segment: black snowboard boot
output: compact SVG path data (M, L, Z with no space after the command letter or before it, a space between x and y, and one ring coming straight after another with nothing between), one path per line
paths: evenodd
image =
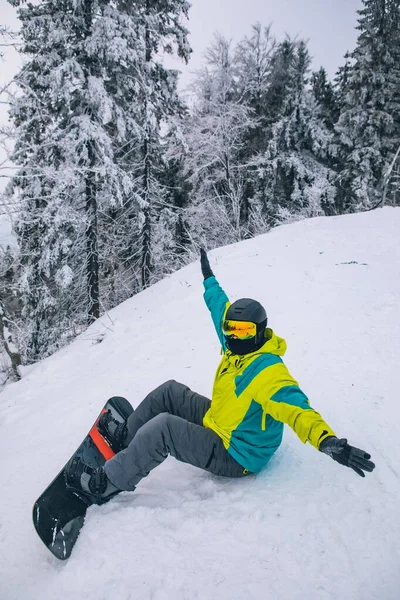
M115 487L108 479L103 467L95 469L84 463L80 457L75 457L70 460L65 469L64 474L67 487L75 492L85 500L87 500L92 504L103 504L107 502L116 495L122 491Z
M127 430L126 422L120 422L113 418L110 410L108 410L102 414L97 424L97 427L102 436L106 439L114 452L117 453L126 448L125 441Z

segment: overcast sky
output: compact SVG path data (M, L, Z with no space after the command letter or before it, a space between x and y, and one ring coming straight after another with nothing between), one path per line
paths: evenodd
M192 6L190 10L188 27L190 31L190 40L193 50L192 58L183 75L185 80L191 76L185 72L198 69L201 65L203 53L212 39L214 32L217 31L227 38L236 41L251 33L251 26L258 21L263 25L272 24L272 31L279 40L284 38L285 33L309 40L309 49L313 59L313 68L318 69L322 64L327 70L329 75L333 77L338 67L343 64L343 56L347 50L351 50L355 47L357 36L357 12L362 6L362 0L192 0Z
M174 61L173 66L182 71L181 87L186 87L190 81L191 73L201 66L203 53L210 43L216 31L235 42L251 32L251 25L259 21L263 26L272 23L272 30L278 40L283 38L285 33L307 39L309 43L309 48L313 61L312 69L318 69L322 64L332 78L338 67L343 64L343 56L347 50L352 50L355 46L357 35L357 10L362 8L362 0L192 0L189 15L190 42L194 51L188 67ZM19 59L15 52L7 51L5 58L0 64L0 84L10 80L18 69ZM18 29L18 21L15 16L16 10L5 0L0 0L0 23ZM0 105L0 123L3 124L7 119L6 105ZM0 190L4 187L4 179L0 176Z

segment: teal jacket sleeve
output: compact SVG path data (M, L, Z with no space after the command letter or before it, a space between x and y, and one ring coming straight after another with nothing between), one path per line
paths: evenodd
M205 290L204 295L204 299L209 310L210 310L212 319L219 339L222 346L226 351L226 345L222 330L222 323L226 310L230 303L226 294L223 290L214 276L208 278L203 282Z

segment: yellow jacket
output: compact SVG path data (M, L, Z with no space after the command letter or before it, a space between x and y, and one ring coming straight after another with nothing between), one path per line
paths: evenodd
M204 426L214 430L222 440L227 451L246 469L251 472L258 472L266 465L281 443L284 424L288 424L304 443L308 441L318 449L320 444L326 437L335 435L319 413L312 409L308 399L291 376L281 358L286 350L286 342L270 329L266 329L266 342L258 351L242 356L232 354L226 347L225 341L222 331L222 321L230 302L214 276L204 280L205 291L204 298L209 309L224 352L215 377L211 405L203 420Z

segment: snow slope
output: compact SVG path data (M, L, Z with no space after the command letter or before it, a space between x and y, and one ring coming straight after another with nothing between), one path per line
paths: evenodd
M387 208L370 213L309 220L275 229L264 236L210 252L210 259L216 275L232 300L242 296L256 297L266 305L271 327L289 343L285 362L308 396L337 434L371 453L378 468L364 479L300 442L288 427L281 447L263 474L243 480L225 480L169 458L138 486L136 493L123 493L103 507L92 507L71 558L65 564L52 557L35 533L31 521L31 505L81 441L107 396L124 395L136 406L148 391L169 378L184 382L203 395L210 395L220 348L202 297L202 280L198 263L192 264L117 307L64 350L28 370L22 382L8 386L0 397L1 524L0 529L0 600L83 600L204 600L325 600L329 599L390 600L400 599L400 464L398 370L400 351L400 208Z

